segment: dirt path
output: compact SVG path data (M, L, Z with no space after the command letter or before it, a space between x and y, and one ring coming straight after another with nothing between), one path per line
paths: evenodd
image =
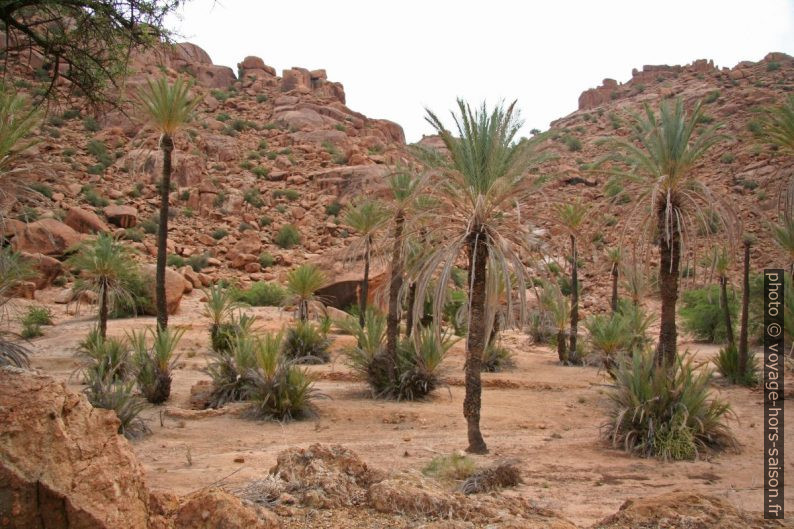
M503 342L514 351L517 367L506 373L484 374L482 429L492 453L476 458L480 463L510 456L521 462L525 483L514 492L560 513L584 527L617 510L626 499L679 489L722 495L743 509L758 511L762 504L762 394L748 389L715 387L716 392L731 402L736 416L730 425L742 445L741 451L692 462L667 463L631 457L601 441L600 431L608 406L608 379L595 368L558 366L555 351L531 345L520 335L508 335ZM202 316L198 292L184 299L181 311L171 322L189 329L180 347L182 355L174 377L172 397L166 408L149 407L144 414L153 434L133 443L151 486L183 494L223 479L223 485L236 486L263 475L275 462L276 453L287 447L318 442L344 444L359 453L369 464L384 469L420 469L435 455L465 448L465 422L462 416L462 342L454 347L445 363L449 387L441 390L427 403L380 402L367 399L365 385L351 381L339 351L351 337L337 336L333 363L312 369L322 374L318 386L329 398L317 402L318 418L286 424L239 419L233 407L226 413L193 418L195 414L161 413L166 409L187 408L191 384L208 377L202 372L208 345L207 322ZM93 322L69 320L62 306L54 306L57 326L45 328L45 336L34 341L33 365L80 388L75 377L69 378L75 368L74 349ZM254 309L263 327L277 329L291 320L275 308ZM153 318L111 321L109 333L122 336L125 330L153 325ZM716 347L684 344L704 361L716 352ZM790 405L786 411L786 437L794 440L794 419ZM794 450L787 451L785 467L794 468ZM794 494L787 494L787 511L794 512Z

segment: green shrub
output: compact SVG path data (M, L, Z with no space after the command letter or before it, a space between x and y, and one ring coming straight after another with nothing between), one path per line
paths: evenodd
M146 219L141 222L141 227L146 234L157 234L159 230L159 222L154 219Z
M263 281L258 281L245 290L233 289L233 296L236 301L242 302L252 306L280 306L283 302L286 296L286 292L284 288L277 284Z
M29 306L25 315L22 320L23 326L24 324L39 325L53 325L53 314L49 308L41 306Z
M260 227L264 227L268 226L272 224L273 220L271 217L267 216L262 216L258 221L258 223Z
M71 108L73 109L68 109L64 111L61 117L65 120L71 120L76 118L80 116L80 110L75 108Z
M265 167L261 166L257 166L253 168L252 167L251 171L253 174L260 178L265 178L269 175L269 170Z
M108 151L106 145L102 142L96 139L89 141L86 149L89 154L93 155L100 164L106 167L112 165L113 161Z
M280 248L289 249L301 243L301 236L299 230L293 224L287 224L282 226L276 235L274 241Z
M228 236L228 232L227 230L222 228L218 228L213 231L211 235L215 240L220 240Z
M181 256L173 254L169 254L167 257L166 262L167 265L176 268L180 268L185 266L185 259Z
M228 344L210 352L210 361L207 367L207 371L213 382L213 390L210 400L210 407L217 408L229 402L243 400L246 392L246 372L256 366L256 341L251 334L251 326L255 318L242 316L240 320L231 323L237 327L230 334L224 335L228 340Z
M24 339L28 340L44 335L39 324L27 322L23 322L21 331L20 336Z
M735 161L735 157L732 153L728 152L723 154L720 158L720 162L724 164L730 164L734 162Z
M488 344L484 350L483 354L481 370L485 372L500 372L506 370L515 366L515 361L512 353L508 348L495 344Z
M460 454L452 454L450 455L440 455L433 458L422 470L422 474L444 481L463 481L476 472L476 466L474 462L470 457Z
M264 268L268 268L272 266L275 262L274 256L268 252L262 252L259 256L258 260L261 267Z
M52 199L53 192L50 186L45 183L41 182L34 182L27 185L30 189L40 194L49 199Z
M34 222L39 219L39 214L37 210L29 206L24 206L17 216L17 219L23 222L28 223Z
M128 295L118 297L110 308L109 315L111 319L134 317L142 314L153 313L153 302L150 296L149 287L137 269L128 275L125 281L124 288Z
M81 193L86 201L87 202L94 207L104 207L109 205L109 201L105 198L97 194L97 193L94 187L89 185L85 185L81 190Z
M295 363L315 364L322 363L327 363L330 359L330 355L329 348L332 341L311 322L305 322L297 321L294 326L288 329L284 340L283 351L284 356Z
M574 152L581 151L582 147L582 142L577 138L569 135L565 135L562 140L564 144L568 147L569 151Z
M83 124L86 131L93 132L98 132L101 128L99 124L95 118L91 116L89 116L84 119Z
M272 191L272 196L277 199L283 197L290 201L295 201L300 197L300 193L296 190L292 189L281 189Z
M683 293L682 305L679 311L685 330L692 333L696 339L705 341L709 343L723 343L727 337L725 325L724 310L721 306L719 287L715 285L687 291ZM732 322L735 322L738 309L738 303L733 291L729 288L728 300L729 310L732 317Z
M719 90L715 90L709 92L704 99L704 104L709 104L713 103L718 100L720 96L720 92Z
M337 216L340 212L342 208L342 205L338 202L334 202L325 206L325 213L328 215L333 216Z
M136 382L141 393L151 404L161 404L169 399L172 379L171 372L178 357L175 353L176 348L184 333L184 330L171 327L157 332L150 329L140 332L133 331L127 336L133 351L133 360L136 370ZM152 346L147 345L147 338L150 333L152 338Z
M186 260L186 264L192 268L194 272L199 272L207 266L209 261L209 256L206 252L201 254L196 254L192 255Z
M87 386L84 390L87 399L93 407L111 410L115 412L119 420L118 432L128 438L135 438L150 431L144 422L138 417L140 413L146 406L145 401L141 398L134 394L134 381L114 381L106 376L102 371L88 371L85 377Z
M737 347L734 345L729 345L724 348L721 348L718 354L713 360L718 372L727 380L732 384L751 386L757 385L759 380L758 375L758 360L752 351L748 351L747 366L745 373L740 373L739 366L739 356Z
M290 420L313 415L312 399L324 396L315 389L313 376L307 371L298 367L282 353L282 334L267 334L256 340L253 355L256 365L246 371L244 395L251 403L250 411L255 417L263 419Z
M258 103L263 103L267 101L268 100L268 96L265 94L258 94L256 97L257 104Z
M767 71L770 72L775 71L780 69L780 63L775 61L770 61L767 65Z
M126 228L124 231L124 239L129 240L135 242L142 242L144 238L144 233L139 230L135 228Z
M615 370L616 384L615 390L609 395L612 404L605 432L615 447L622 446L624 450L646 457L679 460L694 459L704 451L735 446L735 439L723 420L731 411L729 405L711 396L709 389L712 374L711 370L695 368L691 357L679 357L671 368L656 366L651 352L637 354L621 363Z
M251 188L245 191L243 197L245 202L256 208L261 208L264 204L258 189Z

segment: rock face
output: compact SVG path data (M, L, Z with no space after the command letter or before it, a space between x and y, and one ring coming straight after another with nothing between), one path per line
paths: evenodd
M10 529L278 529L280 525L276 515L264 509L247 507L237 498L220 490L202 490L181 499L166 493L151 493L144 483L143 472L127 440L117 433L119 423L113 411L94 409L83 395L72 392L52 378L29 371L7 367L0 370L0 528Z
M67 248L77 245L81 240L80 234L69 226L57 220L48 218L36 221L25 226L21 231L17 231L12 241L12 247L17 251L32 253L41 253L47 255L63 255Z
M56 278L61 275L63 271L63 267L60 261L52 257L41 254L33 254L23 253L22 256L36 271L36 275L33 281L37 290L43 289L51 285Z
M109 205L102 210L110 223L122 228L129 228L134 227L137 223L137 210L134 206L120 205Z
M6 368L0 370L0 422L3 432L0 436L0 527L14 529L71 527L88 529L147 528L148 495L142 476L142 471L127 441L117 434L118 420L112 411L94 409L83 396L70 392L61 384L48 377Z
M178 310L181 299L186 289L186 280L179 273L168 267L166 269L166 301L168 313L173 314ZM150 297L152 310L151 315L155 315L155 287L156 269L154 264L150 264L141 266L141 275L146 283Z

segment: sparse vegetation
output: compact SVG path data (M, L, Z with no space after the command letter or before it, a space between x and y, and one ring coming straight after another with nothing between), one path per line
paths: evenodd
M298 228L291 224L286 224L280 228L274 239L274 241L280 248L289 249L301 243L301 236Z

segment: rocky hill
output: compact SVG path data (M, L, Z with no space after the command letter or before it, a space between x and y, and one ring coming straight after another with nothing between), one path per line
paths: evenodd
M231 69L213 64L206 52L193 44L180 44L136 57L126 87L130 96L149 76L188 75L196 79L194 90L204 96L193 124L176 138L170 245L174 265L195 288L223 277L245 282L272 279L293 265L310 259L334 262L333 273L343 273L336 255L349 244L348 232L335 213L360 192L377 192L394 165L409 158L400 125L367 117L347 107L343 85L328 80L325 70L287 69L280 76L259 57L246 57L239 63L237 76ZM588 222L583 268L586 309L599 307L608 282L601 248L619 243L632 198L604 174L593 170L593 163L606 153L598 139L629 134L629 114L672 97L704 101L707 121L722 122L730 139L713 148L697 169L710 186L734 205L746 231L759 238L753 254L753 267L784 264L783 255L771 243L766 223L776 218L779 185L794 163L758 140L757 108L776 102L794 87L794 58L774 52L757 63L743 62L731 69L719 69L704 59L685 66L645 66L624 84L606 78L601 86L582 92L577 111L552 123L543 148L558 155L542 169L557 176L541 202L529 206L548 212L551 203L582 197L595 208ZM122 235L145 256L154 254L160 161L157 132L137 120L132 106L95 115L80 106L51 109L37 145L25 158L26 179L39 191L21 197L11 208L11 219L2 229L15 248L36 255L44 274L35 287L44 288L58 273L56 259L85 233L109 230ZM287 249L275 243L278 231L289 223L299 228L301 243ZM552 223L545 220L546 244L561 251L567 241ZM182 261L191 259L205 266L196 274ZM426 144L438 143L431 137L421 140Z

